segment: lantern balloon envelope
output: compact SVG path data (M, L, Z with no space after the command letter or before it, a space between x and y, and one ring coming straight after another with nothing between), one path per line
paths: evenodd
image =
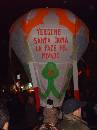
M84 23L76 16L74 14L67 10L56 8L39 8L41 9L36 9L32 10L28 13L19 18L12 26L10 30L10 51L13 50L18 58L22 64L28 76L32 81L33 85L33 87L38 86L40 89L41 106L45 106L47 102L47 99L53 99L54 105L55 107L63 105L62 104L62 102L65 95L66 90L68 86L68 83L72 75L73 61L76 57L77 61L78 61L87 48L89 40L89 33L88 29Z

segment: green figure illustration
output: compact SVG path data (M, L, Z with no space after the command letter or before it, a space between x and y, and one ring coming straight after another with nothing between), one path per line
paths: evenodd
M43 94L42 92L41 95L42 97L47 98L49 95L51 91L55 97L58 98L59 98L60 94L56 88L54 84L54 80L59 76L59 71L55 63L51 62L48 62L45 66L43 70L42 69L42 74L44 78L48 80L48 84L46 92Z
M56 88L54 84L54 80L59 76L59 71L55 63L51 62L48 62L45 66L43 70L42 69L42 74L44 78L48 80L48 84L47 89L44 93L41 93L41 97L44 99L46 99L49 95L51 91L52 93L55 97L60 99L64 94L65 92L66 94L66 90L68 85L68 80L66 83L63 90L61 91L63 92L59 92ZM67 74L67 78L68 76L69 80L72 75L72 70L73 72L72 68L70 69L69 70Z

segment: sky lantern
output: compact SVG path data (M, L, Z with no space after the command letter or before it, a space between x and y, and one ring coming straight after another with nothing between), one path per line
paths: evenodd
M11 54L11 50L13 50L23 66L27 75L33 84L34 89L35 88L39 88L40 105L44 107L46 106L47 102L48 99L52 99L55 107L59 107L61 106L67 89L71 78L73 76L74 85L75 93L75 97L78 93L78 78L77 63L85 51L88 45L89 41L89 31L87 27L82 20L81 20L75 15L71 12L67 10L58 8L40 8L38 9L34 9L25 14L18 19L12 26L10 30L10 56Z

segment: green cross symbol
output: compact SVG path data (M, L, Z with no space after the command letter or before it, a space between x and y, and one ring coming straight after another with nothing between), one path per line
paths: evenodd
M59 92L56 88L54 84L54 80L59 76L59 71L55 63L51 62L48 62L43 69L42 72L43 77L48 80L48 84L47 89L45 92L46 93L41 93L41 97L43 98L47 98L49 95L51 91L53 94L56 98L60 98L61 94Z

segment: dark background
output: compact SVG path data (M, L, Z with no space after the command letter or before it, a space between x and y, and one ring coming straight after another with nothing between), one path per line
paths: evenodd
M8 55L9 37L9 30L13 22L20 16L30 10L34 8L45 7L56 7L65 8L70 10L76 14L78 16L85 22L88 27L90 31L90 43L85 54L84 54L83 58L85 62L80 62L78 66L82 69L86 69L86 65L89 65L90 69L90 79L87 79L85 73L82 73L80 77L79 75L79 80L80 88L82 88L87 91L88 89L93 95L94 93L96 97L97 91L97 49L97 8L97 0L0 0L0 84L5 84L6 86L9 82L9 78L10 76L8 72L9 72L9 59Z

